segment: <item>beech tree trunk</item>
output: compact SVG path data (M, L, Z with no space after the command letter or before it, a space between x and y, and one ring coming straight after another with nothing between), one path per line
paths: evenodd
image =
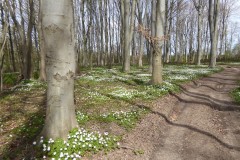
M155 29L156 23L156 1L152 1L152 8L151 23L151 36L154 37L155 37L156 31L156 27ZM153 55L154 49L151 47L149 58L149 73L152 73L153 69Z
M135 15L136 0L133 0L131 12L131 15L130 12L130 0L125 0L124 3L124 57L123 68L123 72L129 72L130 70L130 52L131 44L133 36L133 27ZM130 18L130 22L129 20Z
M138 11L138 22L141 26L145 27L146 22L147 24L146 19L146 14L147 10L146 12L147 7L145 7L145 9L143 4L138 3L137 7ZM140 45L139 50L139 55L138 62L138 66L141 67L143 66L143 60L142 60L144 52L144 37L141 33L139 36L140 36L139 39L140 37L139 44L140 42L139 47Z
M217 49L218 28L218 24L217 26L218 20L219 4L219 0L209 0L209 13L208 18L209 22L210 36L211 45L210 54L210 62L209 67L213 68L214 67L216 66Z
M41 5L41 14L42 20L41 25L43 40L44 45L42 49L46 52L46 60L47 82L48 86L47 93L47 110L45 124L42 133L46 138L60 138L67 139L67 136L70 130L77 127L77 123L75 114L74 95L74 85L75 67L76 63L75 59L76 57L74 44L75 46L73 23L73 4L72 0L42 0Z
M163 82L162 77L162 49L164 44L164 40L163 38L164 34L165 18L164 19L165 13L165 0L157 0L156 8L155 13L156 11L156 23L155 30L156 28L155 38L157 38L160 40L154 41L153 59L153 63L152 80L152 84L157 85L157 84L161 84ZM153 11L154 13L154 10Z
M202 32L203 24L203 14L204 4L203 0L198 0L198 2L195 0L193 0L193 2L198 14L198 37L197 35L198 39L198 43L197 54L197 59L196 64L199 65L201 64L202 48L202 34L203 30Z
M166 33L167 38L166 43L166 48L165 52L166 52L165 58L165 62L168 63L170 62L171 46L171 37L172 27L173 15L174 1L172 0L170 3L169 12L169 17L168 15L169 22L168 22L169 24L165 26L167 26ZM166 4L168 4L168 1L166 1Z
M43 38L41 26L42 18L40 13L41 11L41 0L40 2L40 6L39 10L38 23L37 30L38 28L38 34L39 40L40 50L39 55L40 53L40 73L39 80L41 81L45 81L47 80L46 73L46 54L44 50L45 46L44 48L44 42L43 44L44 39Z
M103 31L104 27L103 22L103 13L102 0L99 0L98 2L99 4L98 3L99 7L100 19L99 17L100 21L100 27L101 25L100 29L101 27L100 34L101 40L101 44L100 59L100 65L103 66L104 64L104 40Z
M24 77L25 79L29 79L31 78L32 66L32 61L31 63L32 57L31 59L32 55L32 35L34 15L34 7L33 0L29 0L29 15L28 13L29 19L27 35L27 50L25 54L24 52L24 72L23 70Z
M108 22L109 24L108 19L108 7L107 9L108 5L108 1L106 0L104 0L104 17L105 31L104 30L105 34L105 61L107 64L109 68L110 64L110 56L108 47L109 45L109 35L108 31L110 28L108 30Z

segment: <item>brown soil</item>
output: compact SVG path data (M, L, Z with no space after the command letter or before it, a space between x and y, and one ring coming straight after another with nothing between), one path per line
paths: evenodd
M106 155L102 153L97 154L92 157L87 157L87 159L93 159L138 160L191 160L195 159L202 160L240 160L240 106L233 103L229 93L231 90L237 87L237 80L240 80L240 67L232 67L230 68L225 68L224 71L181 86L182 92L179 94L172 94L164 98L158 99L153 105L145 106L147 105L134 104L143 107L150 108L151 112L137 125L137 127L124 136L121 144L120 145L120 149L110 152Z

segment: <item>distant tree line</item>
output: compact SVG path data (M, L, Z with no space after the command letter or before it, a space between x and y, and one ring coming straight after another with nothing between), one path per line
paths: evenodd
M76 43L75 45L76 57L76 70L78 74L82 67L105 66L109 68L116 64L121 65L124 72L129 72L131 64L141 67L145 64L149 64L149 72L152 72L154 48L154 41L158 41L162 43L160 59L165 63L188 63L200 65L203 62L208 62L210 67L215 67L216 60L235 59L239 58L239 42L234 46L237 32L238 34L238 25L231 22L230 17L235 8L235 1L229 0L171 0L161 1L161 6L164 13L160 13L161 21L165 23L156 31L156 22L159 17L155 12L157 5L155 0L83 0L73 0L74 18L74 27ZM40 0L0 0L0 67L1 73L10 72L19 72L25 80L35 76L44 82L46 79L46 54L41 47L43 39L41 25L41 17L39 16Z

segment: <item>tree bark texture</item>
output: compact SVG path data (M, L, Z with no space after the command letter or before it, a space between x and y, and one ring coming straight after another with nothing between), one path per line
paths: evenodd
M218 24L217 26L218 20L219 4L219 0L209 0L209 13L208 18L209 22L210 36L211 45L210 54L210 62L209 67L213 68L214 67L216 66L217 48L217 44L218 32Z
M164 38L163 40L164 35L165 17L165 0L157 0L156 9L156 24L155 28L156 30L155 37L160 39L154 42L153 60L153 64L152 79L152 84L157 85L155 84L160 84L163 82L162 77L162 50L164 43ZM154 10L153 11L154 13Z
M131 12L130 11L130 0L125 0L124 3L124 57L123 68L123 72L129 72L130 70L130 52L131 44L133 36L133 27L135 15L136 0L133 0Z
M77 123L75 114L74 95L74 82L76 57L74 44L75 46L73 23L73 4L72 0L42 0L41 5L41 15L42 19L41 26L43 35L44 50L46 53L46 60L47 82L48 86L47 93L47 110L45 124L42 133L46 138L60 138L67 139L67 136L70 130L77 127Z
M154 37L155 37L156 33L156 27L155 29L156 25L156 1L152 1L152 8L151 23L151 36ZM153 55L154 49L151 47L149 58L150 59L149 62L149 72L152 73L153 69Z

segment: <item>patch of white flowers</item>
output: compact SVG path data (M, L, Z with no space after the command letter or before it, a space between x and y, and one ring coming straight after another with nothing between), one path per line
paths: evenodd
M135 97L140 96L147 94L144 92L139 92L138 90L132 89L127 89L123 87L116 87L115 86L114 91L113 91L108 94L117 98L130 99L131 99Z
M138 115L138 112L136 111L131 111L127 112L121 111L116 111L118 112L113 112L105 114L102 114L101 117L103 118L114 117L114 119L124 121L122 120L130 121L130 119L133 115L134 116Z
M18 91L30 91L35 88L37 87L46 86L46 84L36 80L30 80L30 81L26 83L22 82L23 83L19 86L21 87L16 89Z
M94 75L90 75L82 77L80 77L82 78L80 79L93 81L98 82L112 82L117 80L121 81L125 81L128 80L129 77L127 76L117 76L113 75L109 77L104 75L105 74L101 74L101 77Z
M173 75L169 76L169 79L172 80L188 80L191 78L189 76L183 75Z
M111 112L106 114L106 113L99 116L103 119L103 120L112 122L113 121L118 123L118 124L123 126L127 128L132 127L136 124L137 121L141 116L142 115L147 112L145 109L137 109L139 110L125 111L121 111Z
M99 100L106 101L104 100L109 100L110 98L99 93L100 92L95 91L92 91L88 92L87 100L88 99L94 99L92 98Z
M89 116L88 115L83 113L79 111L77 111L76 114L76 118L78 122L79 123L83 123L89 120Z
M71 131L67 138L69 140L65 141L61 139L54 140L50 138L50 139L46 141L46 139L42 144L43 158L59 159L62 160L69 159L74 160L79 159L83 156L88 152L96 152L101 150L110 149L117 147L118 147L119 142L119 138L114 136L110 136L108 132L104 132L102 135L100 132L90 132L82 128L80 129L75 129ZM37 144L37 142L33 142L33 146ZM42 141L44 137L41 137L40 141Z
M149 74L138 74L135 76L142 77L151 77L153 75Z
M191 80L199 75L208 74L214 72L212 71L216 71L220 69L218 68L189 68L186 66L185 66L178 68L172 66L168 66L170 67L164 68L164 75L167 75L168 79L171 80ZM203 66L201 67L205 67L207 66Z

